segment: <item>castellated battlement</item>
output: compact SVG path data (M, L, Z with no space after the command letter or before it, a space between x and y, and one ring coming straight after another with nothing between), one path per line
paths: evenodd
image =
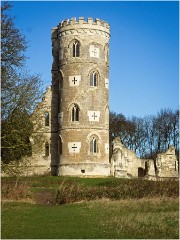
M88 18L86 22L84 19L84 17L79 17L78 21L77 19L76 21L76 17L72 17L74 18L69 19L71 20L67 19L65 20L60 23L59 26L62 27L75 24L88 24L102 26L109 29L110 27L108 23L104 21L99 19L100 18L95 18L95 21L93 21L93 18L89 17Z
M85 17L79 17L78 20L74 17L75 18L67 19L65 20L60 23L59 24L58 26L52 29L52 33L59 32L57 33L63 36L64 35L73 34L74 32L72 31L76 31L79 32L83 31L83 33L90 34L94 31L98 32L104 35L109 38L110 34L110 25L106 22L97 18L96 17L94 21L93 18L89 17L88 17L87 21L83 18Z

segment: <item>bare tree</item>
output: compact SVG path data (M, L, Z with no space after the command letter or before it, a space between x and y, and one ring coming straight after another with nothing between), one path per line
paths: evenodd
M120 114L112 113L110 115L110 132L113 132L113 136L119 136L126 147L136 152L136 154L143 158L151 158L155 160L159 152L163 152L168 149L169 145L175 146L177 157L179 152L179 111L174 111L170 109L161 109L156 116L148 115L143 118L133 116L130 118L126 119L124 115Z
M12 3L4 1L6 2L2 2L1 13L1 37L2 41L1 48L2 55L1 53L2 60L1 64L2 70L1 99L2 128L2 162L9 162L12 160L16 160L28 153L29 143L27 140L30 135L29 127L30 125L30 116L42 93L41 89L42 83L39 75L30 75L25 67L25 62L26 58L24 53L27 47L25 36L16 27L14 23L14 17L12 17L10 11L12 7ZM23 151L26 149L28 151Z

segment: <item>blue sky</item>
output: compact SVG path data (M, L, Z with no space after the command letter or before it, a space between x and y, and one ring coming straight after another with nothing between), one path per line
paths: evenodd
M110 51L110 66L109 70L110 90L109 100L110 106L110 110L119 113L123 113L127 118L133 115L138 117L150 114L155 114L162 108L167 108L178 109L178 100L179 62L178 64L179 52L178 46L179 42L179 2L175 1L171 2L161 2L135 1L131 2L117 1L113 2L103 1L98 2L94 1L87 2L77 1L64 1L50 1L41 2L31 1L14 1L13 4L12 14L16 16L15 22L17 27L21 29L29 43L27 54L29 58L27 62L27 66L31 73L40 73L45 87L51 84L51 70L52 60L51 37L51 29L59 24L62 20L74 17L77 18L83 16L86 20L88 17L99 18L108 22L111 28Z

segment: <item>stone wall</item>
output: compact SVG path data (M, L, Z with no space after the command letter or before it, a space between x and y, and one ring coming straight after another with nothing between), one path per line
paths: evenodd
M113 144L113 154L111 158L111 172L112 176L126 178L140 177L144 177L149 172L154 175L155 173L152 169L153 164L153 160L144 160L136 157L136 156L135 152L126 148L121 142L120 138L118 137L114 139Z
M157 171L155 171L155 164L153 160L151 159L141 159L136 156L135 152L126 148L121 142L120 138L118 137L114 139L113 144L113 154L111 158L111 175L117 177L127 178L131 178L144 177L148 179L153 179L155 180L161 178L161 179L166 178L178 177L178 165L177 158L175 154L175 150L174 147L170 146L170 147L165 153L159 154L158 155L156 161L156 167Z
M172 146L170 146L168 150L164 153L162 153L158 154L156 161L157 171L157 176L162 178L163 177L169 178L170 177L177 177L179 176L178 169L178 163L177 158L175 154L175 148Z
M32 156L30 160L31 164L29 165L31 165L29 169L29 175L32 174L50 174L51 170L51 101L52 95L51 88L50 86L46 88L46 92L43 95L42 100L37 106L33 113L32 117L33 125L34 123L34 128L33 133L30 139L32 146Z

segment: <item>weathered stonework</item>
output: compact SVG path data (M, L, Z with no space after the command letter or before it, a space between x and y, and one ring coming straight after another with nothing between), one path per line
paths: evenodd
M51 153L50 149L52 132L51 134L51 102L52 96L51 87L47 87L46 91L43 95L42 100L37 106L34 111L31 117L33 124L33 133L29 139L31 143L32 147L32 156L27 156L20 160L22 161L15 161L3 166L5 172L2 172L2 176L23 175L27 176L36 175L50 175L51 171Z
M173 177L177 177L179 176L178 171L178 163L177 158L175 154L175 148L172 146L170 146L168 150L164 153L162 153L158 154L156 161L157 171L157 176L162 178L163 177L168 177L166 178Z
M61 22L57 27L52 29L52 51L53 55L52 74L52 99L51 116L52 120L51 131L52 132L51 143L52 175L75 175L82 176L86 175L91 176L107 176L110 174L109 153L108 149L109 137L109 112L108 99L109 93L108 89L109 67L109 61L108 57L109 47L110 29L109 24L98 19L94 21L91 17L86 21L81 17L77 22L75 18Z
M153 160L144 160L136 157L135 152L126 148L121 142L120 138L118 137L114 139L113 144L113 154L111 158L111 174L116 177L128 178L139 177L143 177L148 174L153 174L154 177L155 173L154 168L154 164Z
M166 178L178 177L178 165L177 158L175 154L175 150L174 147L170 146L170 147L165 153L159 154L158 155L156 161L156 168L154 161L151 159L141 159L137 157L136 158L135 152L126 148L121 142L120 138L118 137L114 139L113 144L113 154L111 158L111 175L116 177L129 178L145 177L146 179L150 179L154 180ZM157 169L155 172L155 168Z
M46 174L50 174L51 170L51 153L50 149L51 143L51 135L52 137L51 128L51 102L52 96L51 87L47 87L46 91L43 96L42 98L42 102L39 103L34 111L34 112L32 116L32 122L33 120L34 128L33 133L30 139L32 146L32 157L30 161L30 167L28 175L38 174L39 175Z

